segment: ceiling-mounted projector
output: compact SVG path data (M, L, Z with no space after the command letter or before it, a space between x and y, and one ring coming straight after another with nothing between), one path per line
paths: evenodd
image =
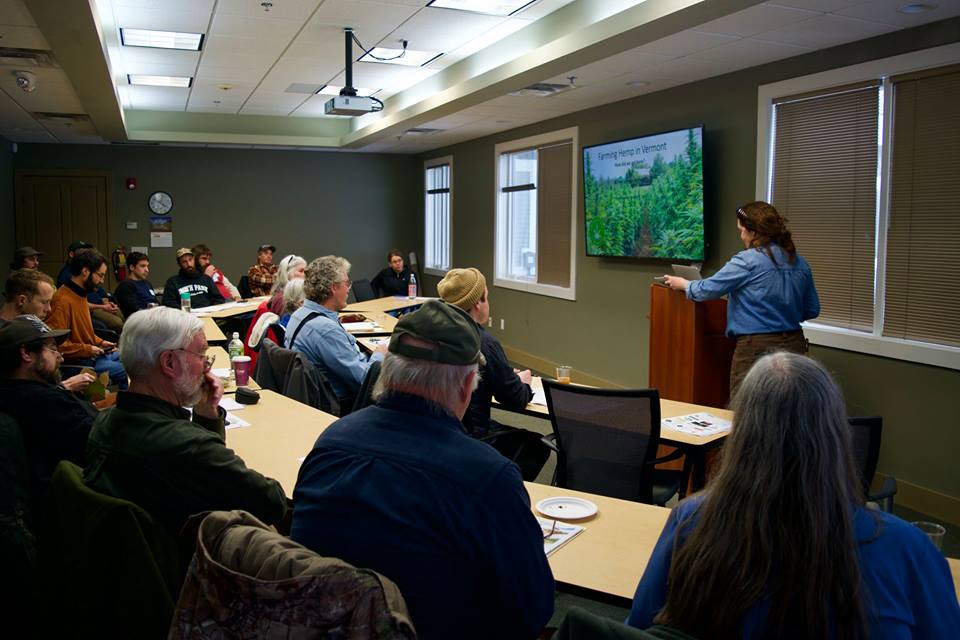
M338 95L326 102L324 108L324 114L329 115L358 116L378 110L375 106L374 100L368 97L364 97L343 95Z

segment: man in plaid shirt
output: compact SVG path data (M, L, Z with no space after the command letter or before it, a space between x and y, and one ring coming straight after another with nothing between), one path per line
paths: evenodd
M263 244L258 248L257 259L257 263L251 267L248 272L249 287L254 296L260 296L269 295L277 276L278 267L273 262L273 255L276 249L273 245L267 244Z

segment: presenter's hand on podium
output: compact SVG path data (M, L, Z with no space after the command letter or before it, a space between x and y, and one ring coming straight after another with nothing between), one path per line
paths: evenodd
M686 291L689 284L688 280L679 276L663 275L664 283L672 289Z

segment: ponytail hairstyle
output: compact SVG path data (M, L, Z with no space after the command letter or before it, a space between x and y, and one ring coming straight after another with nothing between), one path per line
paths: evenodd
M854 510L863 503L852 460L849 428L842 393L822 366L809 357L778 351L755 362L733 399L733 429L725 445L719 468L695 517L679 528L690 535L675 538L666 604L654 622L672 626L698 638L741 638L744 617L755 605L767 608L766 627L760 635L773 638L820 638L855 639L867 636L858 552L853 525Z
M782 216L773 205L762 201L755 201L743 205L736 210L737 219L744 228L757 234L751 243L751 247L762 249L776 265L776 260L768 245L776 244L782 248L788 257L788 262L792 264L795 260L796 250L791 233L787 227L787 219Z

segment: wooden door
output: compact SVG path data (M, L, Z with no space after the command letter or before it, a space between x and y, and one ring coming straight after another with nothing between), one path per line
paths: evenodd
M95 245L108 259L110 251L108 227L110 200L110 174L76 173L53 171L19 170L16 179L16 232L17 246L30 245L45 254L41 259L41 269L55 278L62 267L69 244L76 240L83 240ZM112 289L112 284L104 287Z

